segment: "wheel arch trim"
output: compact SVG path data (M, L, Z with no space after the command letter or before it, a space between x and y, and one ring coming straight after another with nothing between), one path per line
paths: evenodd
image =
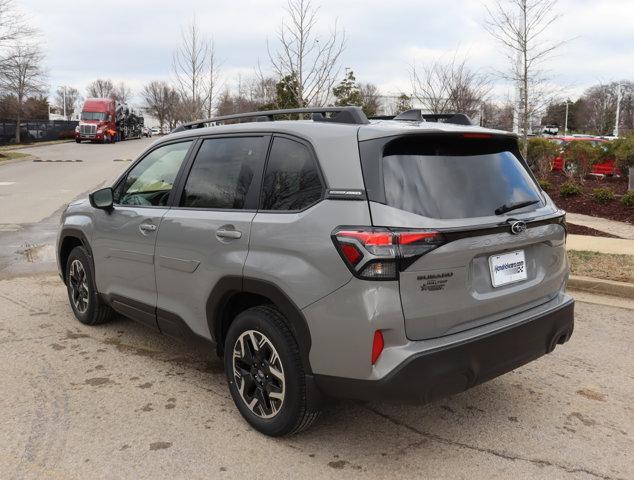
M223 311L233 296L242 293L249 293L261 296L268 300L282 313L298 344L302 365L306 374L313 374L310 366L309 355L311 344L311 337L307 322L301 311L285 292L276 285L270 282L255 278L236 276L225 276L218 281L208 297L206 305L206 314L210 333L217 346L219 354L223 351L224 346L223 317Z
M91 247L85 234L82 230L70 227L63 227L60 233L59 240L57 247L57 255L59 271L60 275L65 283L66 283L65 273L66 265L62 264L62 260L61 256L62 252L62 248L65 242L69 238L76 238L86 250L90 261L90 267L94 278L95 271L94 260Z

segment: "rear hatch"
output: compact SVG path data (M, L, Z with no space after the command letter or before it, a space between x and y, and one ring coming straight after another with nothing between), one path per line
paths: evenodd
M563 215L540 189L518 151L516 137L478 133L453 133L403 136L360 141L360 149L373 225L397 231L426 230L439 233L435 247L400 261L399 284L407 337L413 340L430 339L452 334L495 321L546 302L558 295L567 274Z

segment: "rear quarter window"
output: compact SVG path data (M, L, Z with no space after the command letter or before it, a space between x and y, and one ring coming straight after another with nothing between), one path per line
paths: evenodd
M295 211L305 209L320 200L323 195L323 186L315 159L311 151L305 144L283 137L275 137L273 143L263 181L261 200L261 210L286 211Z

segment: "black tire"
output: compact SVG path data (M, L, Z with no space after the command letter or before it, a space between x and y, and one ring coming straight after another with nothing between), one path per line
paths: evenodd
M81 140L80 139L75 139L76 143L79 143L77 144L81 143Z
M84 247L78 246L73 249L68 258L66 266L66 279L67 291L70 305L76 318L82 323L88 325L96 325L104 323L111 319L113 312L111 308L103 302L96 290L92 268L92 264ZM81 295L78 295L78 291L81 291Z
M225 343L224 360L229 389L237 408L248 423L261 433L274 437L298 433L310 427L319 416L319 411L309 410L308 406L313 404L308 397L305 374L301 362L297 343L286 323L282 314L275 308L268 306L258 306L246 310L238 315L230 326ZM270 418L262 418L265 413L259 406L260 402L256 403L254 408L259 410L261 414L256 414L248 405L241 395L239 383L247 381L236 375L234 368L234 349L240 337L251 331L264 337L273 345L281 364L283 377L283 399L279 408ZM273 364L264 359L261 372L260 367L256 367L260 373L270 373L260 382L276 382L270 368ZM243 388L245 392L258 381L258 373L245 375L249 383ZM279 389L279 385L272 387L267 384L261 384L261 391L274 388ZM262 352L266 351L268 343L260 347ZM266 393L270 406L273 400Z

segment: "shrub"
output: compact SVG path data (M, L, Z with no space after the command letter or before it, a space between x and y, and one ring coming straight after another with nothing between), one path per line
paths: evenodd
M551 187L551 183L549 181L545 180L539 180L538 182L540 186L543 190L546 190L550 188Z
M601 204L605 204L613 200L615 196L613 191L607 188L597 188L593 190L593 197L596 202Z
M560 195L564 197L568 197L578 195L580 194L582 190L581 187L573 182L567 182L563 184L562 184L560 188Z
M628 207L634 207L634 190L629 190L628 192L623 195L621 199L621 203Z
M528 164L532 167L539 179L545 179L552 170L554 158L559 154L560 150L559 146L551 140L537 137L528 139L527 160Z
M594 146L591 141L576 140L571 142L564 148L564 157L566 164L565 171L568 177L572 178L576 177L580 182L584 181L586 177L591 171L593 165L601 160L604 151L598 146Z
M620 138L613 141L613 146L614 156L616 160L616 164L624 175L628 175L628 167L634 167L634 134L630 134L627 138Z

